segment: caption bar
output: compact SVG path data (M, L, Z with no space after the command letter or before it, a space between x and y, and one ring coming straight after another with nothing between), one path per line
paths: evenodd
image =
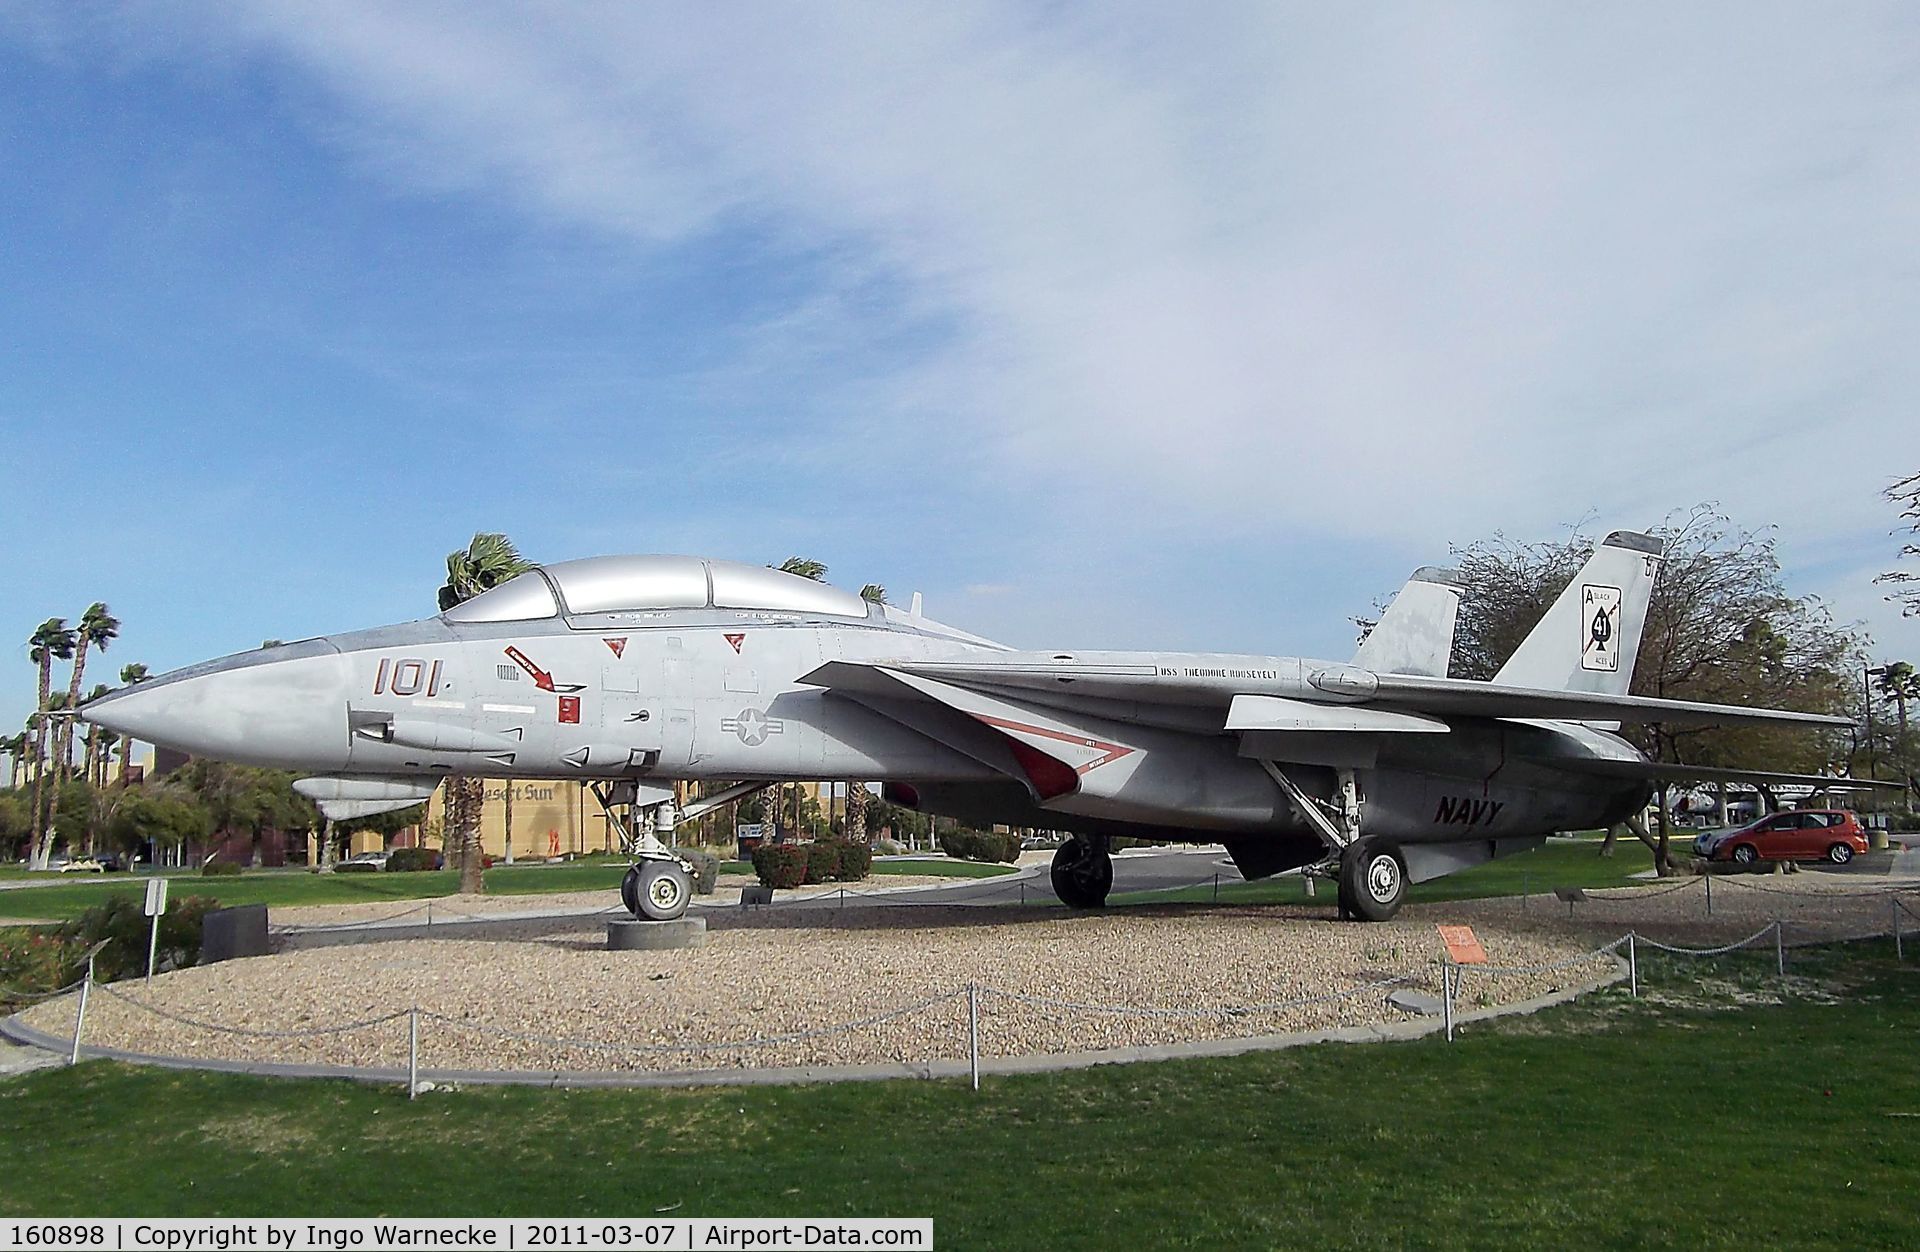
M592 1219L255 1219L65 1219L0 1222L0 1234L7 1247L25 1249L112 1249L118 1252L375 1252L422 1249L495 1250L503 1252L619 1252L636 1249L735 1250L830 1248L926 1249L934 1246L931 1218L901 1219Z

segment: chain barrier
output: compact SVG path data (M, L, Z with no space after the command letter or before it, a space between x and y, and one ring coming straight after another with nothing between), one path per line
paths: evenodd
M1920 885L1899 885L1855 891L1831 890L1808 890L1763 886L1743 880L1743 875L1714 875L1716 881L1722 886L1731 886L1744 890L1780 896L1791 896L1808 900L1887 897L1920 890Z
M1459 969L1497 976L1524 975L1553 972L1591 961L1602 955L1615 951L1628 942L1628 936L1624 936L1592 950L1559 960L1528 966L1515 966L1503 967L1484 964L1458 965Z
M0 997L12 1001L31 1001L42 1002L71 992L79 988L86 979L85 974L79 979L55 990L39 992L16 989L0 985Z
M410 1010L400 1010L380 1016L336 1026L281 1031L234 1027L198 1020L143 1002L115 989L112 983L96 983L92 985L105 994L150 1014L187 1026L240 1037L278 1039L303 1038L336 1035L390 1022L407 1016Z
M1371 992L1420 982L1419 976L1410 974L1365 983L1347 990L1262 1004L1224 1006L1213 1008L1155 1008L1094 1004L1005 991L983 986L979 990L987 995L1036 1007L1127 1016L1166 1018L1256 1016L1292 1008L1341 1001Z
M1662 943L1635 932L1634 936L1635 942L1672 954L1692 956L1714 956L1723 955L1752 944L1766 936L1774 934L1780 923L1776 921L1771 923L1743 939L1722 946L1709 948L1695 948Z

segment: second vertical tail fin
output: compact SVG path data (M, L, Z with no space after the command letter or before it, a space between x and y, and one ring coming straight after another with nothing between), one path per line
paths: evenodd
M1658 538L1642 533L1619 531L1609 534L1492 681L1508 686L1614 695L1627 695L1664 544Z

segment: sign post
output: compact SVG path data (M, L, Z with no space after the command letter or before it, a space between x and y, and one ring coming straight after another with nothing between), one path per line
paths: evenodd
M150 941L146 980L149 985L154 973L157 951L157 934L159 922L166 909L168 886L168 879L161 877L148 879L143 911L150 919Z

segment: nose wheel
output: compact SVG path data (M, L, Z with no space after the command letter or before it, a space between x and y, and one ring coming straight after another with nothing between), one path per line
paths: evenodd
M1063 843L1054 856L1051 868L1051 883L1056 895L1070 908L1089 909L1103 908L1113 881L1113 867L1105 838L1074 836Z
M630 867L621 884L621 900L636 919L664 921L676 919L684 915L692 895L691 878L678 863L648 860L639 862Z

